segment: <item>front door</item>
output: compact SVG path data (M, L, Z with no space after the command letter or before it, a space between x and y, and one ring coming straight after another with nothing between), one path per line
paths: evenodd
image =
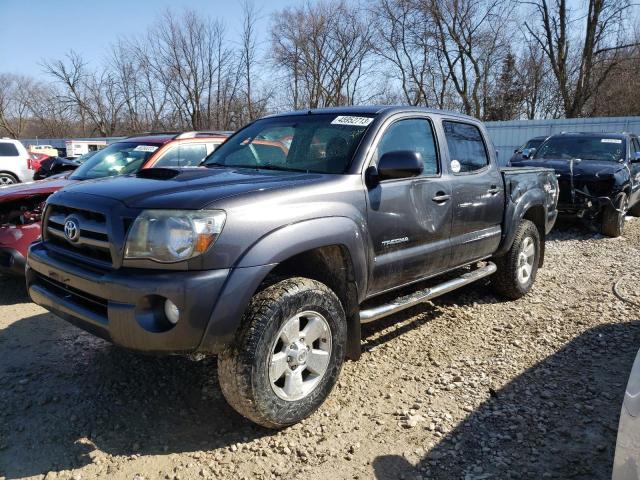
M368 222L374 257L369 294L379 293L396 286L411 282L446 269L450 260L450 246L449 239L452 211L452 192L450 178L442 174L441 162L432 122L428 117L411 117L399 118L389 123L379 139L373 155L374 165L385 152L411 150L421 154L424 166L422 174L417 177L381 181L377 187L368 190Z
M490 162L488 146L485 142L478 126L472 123L444 120L443 127L448 150L450 163L449 168L455 179L453 194L453 220L451 232L452 254L452 265L459 265L488 256L496 251L501 239L505 197L502 176L496 162Z

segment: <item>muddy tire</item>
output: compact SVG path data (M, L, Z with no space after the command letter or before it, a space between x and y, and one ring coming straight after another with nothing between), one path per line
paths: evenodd
M491 284L495 293L510 299L517 299L522 297L530 291L536 278L540 257L540 238L538 230L533 222L523 219L517 229L513 243L509 251L503 256L494 259L498 271L491 277Z
M611 205L607 205L602 212L602 218L601 231L603 235L614 238L621 236L624 230L625 220L628 208L628 196L623 192L618 202L617 208L613 208Z
M255 295L251 301L243 318L235 342L218 357L219 378L221 389L227 401L237 412L256 423L269 428L282 428L296 423L312 414L325 400L337 381L344 360L346 341L346 323L345 314L338 298L326 285L314 280L299 277L284 280L270 286Z

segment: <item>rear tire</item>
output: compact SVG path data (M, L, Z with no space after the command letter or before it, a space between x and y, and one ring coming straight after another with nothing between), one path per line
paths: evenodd
M5 172L0 172L0 186L10 185L14 184L19 183L19 181L15 175Z
M614 238L621 236L623 234L626 214L628 209L628 197L626 193L622 193L616 209L609 205L603 208L602 215L602 220L601 231L603 235Z
M491 278L491 284L494 291L499 294L510 299L517 299L522 297L530 291L535 280L540 258L540 236L537 228L534 223L528 220L522 220L516 231L513 243L509 251L503 256L494 259L498 270Z
M253 297L244 315L235 342L218 357L218 370L221 389L227 401L237 412L256 423L269 428L282 428L296 423L309 416L323 403L336 383L344 360L346 341L346 319L341 303L334 292L319 281L298 277L281 281L266 288Z

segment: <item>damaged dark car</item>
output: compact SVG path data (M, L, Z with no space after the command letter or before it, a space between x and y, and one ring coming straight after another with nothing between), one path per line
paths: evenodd
M559 194L558 209L561 214L576 216L598 226L604 235L614 237L622 236L626 215L640 216L640 142L636 135L627 133L616 134L598 133L564 133L549 137L538 149L531 149L523 152L523 160L512 161L512 166L537 166L553 168L558 178L560 190Z

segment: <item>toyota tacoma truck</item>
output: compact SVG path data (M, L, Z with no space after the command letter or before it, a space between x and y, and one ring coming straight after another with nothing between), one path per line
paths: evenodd
M237 412L266 427L281 428L295 423L316 411L335 385L345 358L358 359L361 347L361 325L419 304L488 276L496 292L513 300L528 293L544 258L545 237L555 222L558 187L553 171L545 168L500 168L483 124L469 116L411 107L355 107L312 110L266 117L244 127L204 160L202 169L152 168L127 176L76 184L50 196L44 210L42 239L30 247L26 275L31 299L72 323L115 344L134 351L161 354L216 354L221 391Z
M521 159L512 160L512 166L541 166L554 169L558 177L560 190L558 204L558 210L561 215L575 216L599 227L603 234L610 237L622 236L627 213L633 216L640 216L640 142L636 135L627 133L562 133L549 137L538 149L534 148L524 151Z

